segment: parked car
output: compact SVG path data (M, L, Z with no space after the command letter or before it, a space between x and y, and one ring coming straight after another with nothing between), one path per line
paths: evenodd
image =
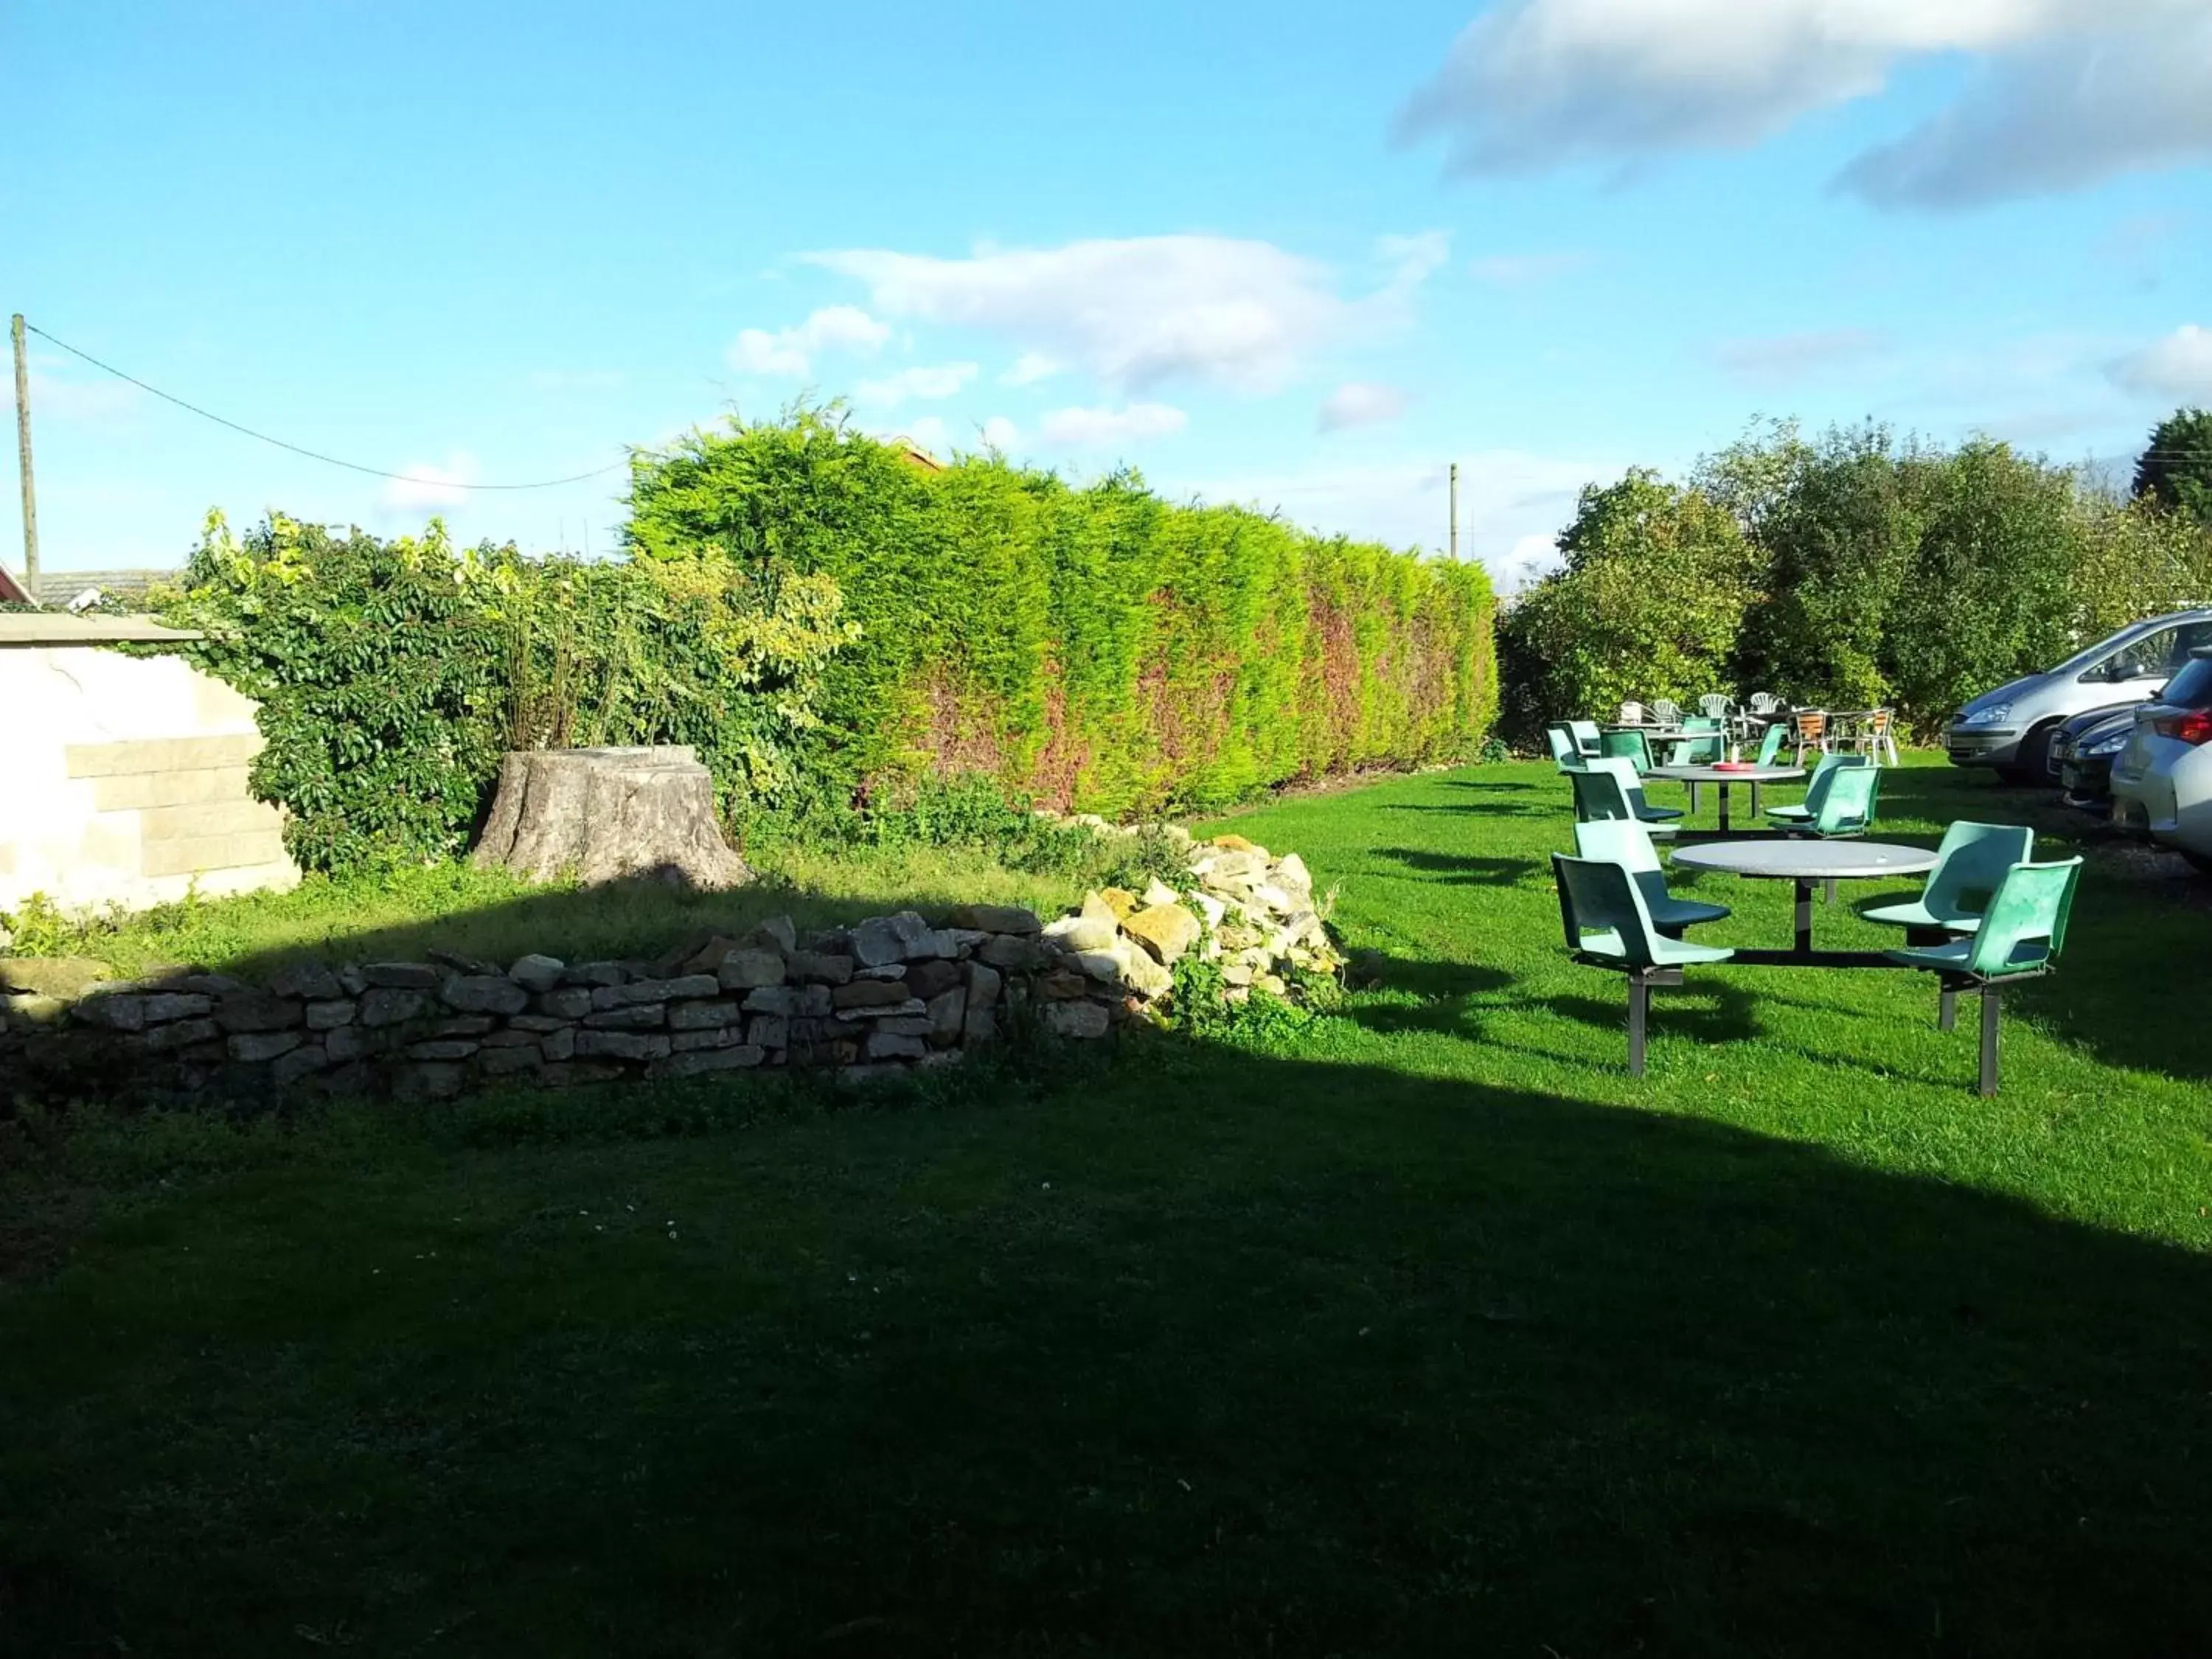
M2102 640L2045 672L2017 680L1970 701L1954 719L1947 732L1947 748L1954 766L1990 766L2010 782L2038 782L2049 776L2049 750L2062 720L2100 706L2142 703L2188 661L2194 648L2212 644L2212 605L2145 620Z
M2135 712L2130 734L2112 767L2112 822L2180 853L2199 868L2212 873L2212 647L2199 648L2166 687L2157 702Z
M2138 705L2130 704L2116 708L2099 708L2062 722L2050 746L2051 768L2061 787L2064 804L2108 817L2111 799L2110 780L2113 761L2130 737Z

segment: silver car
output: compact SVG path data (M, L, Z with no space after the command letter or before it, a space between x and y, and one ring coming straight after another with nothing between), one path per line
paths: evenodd
M2147 701L2189 660L2194 649L2212 645L2212 605L2148 619L2131 625L2073 656L2048 672L2017 680L1968 702L1945 732L1947 747L1954 765L1993 767L2010 782L2040 782L2047 779L2050 744L2062 720L2097 706Z
M2136 711L2128 742L2113 763L2112 778L2113 823L2179 852L2200 868L2212 872L2212 647L2197 649L2190 663L2174 676L2155 702Z

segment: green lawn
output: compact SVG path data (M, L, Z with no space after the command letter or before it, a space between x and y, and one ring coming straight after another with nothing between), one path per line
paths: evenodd
M1381 979L1293 1042L1160 1046L1042 1098L1014 1080L908 1108L822 1110L801 1098L699 1091L569 1104L534 1140L522 1106L494 1101L407 1119L347 1112L240 1133L205 1120L88 1127L0 1191L15 1212L0 1232L0 1652L257 1655L345 1647L375 1655L1718 1654L2183 1655L2212 1652L2212 1022L2203 1006L2212 885L2100 848L2062 973L2008 1011L2004 1096L1974 1097L1972 1031L1936 1032L1934 986L1907 975L1723 969L1656 1002L1650 1076L1626 1078L1620 981L1564 960L1545 855L1566 837L1565 791L1547 766L1512 765L1414 778L1241 816L1235 827L1342 885L1339 923ZM1945 819L2055 809L1923 765L1889 780L1885 832L1932 836ZM1740 907L1721 939L1783 941L1787 890L1706 877L1696 890ZM1840 910L1818 917L1823 944L1881 937ZM669 1115L703 1133L636 1139L623 1130Z

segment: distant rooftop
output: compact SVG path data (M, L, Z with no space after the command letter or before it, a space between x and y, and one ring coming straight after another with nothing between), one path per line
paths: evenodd
M173 580L178 573L173 569L137 569L45 571L27 585L31 599L44 607L62 608L90 588L111 598L129 604L142 600L153 585Z

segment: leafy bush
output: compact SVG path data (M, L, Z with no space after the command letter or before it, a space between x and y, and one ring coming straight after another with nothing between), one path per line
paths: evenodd
M1607 489L1586 489L1577 520L1562 538L1567 565L1510 607L1500 628L1513 732L1524 743L1549 719L1607 714L1622 700L1769 690L1802 705L1895 707L1906 725L1926 732L1971 696L2050 665L2127 623L2212 596L2212 530L2147 496L2123 504L2085 489L2073 473L1984 440L1949 451L1896 440L1879 425L1839 429L1808 442L1789 423L1776 423L1704 460L1685 488L1638 472Z
M774 561L835 579L860 627L860 643L828 665L805 768L823 805L903 805L924 779L988 775L1005 797L1121 814L1224 804L1272 785L1352 768L1458 757L1479 744L1496 710L1488 586L1480 569L1307 536L1249 511L1170 505L1125 474L1084 489L987 457L931 471L815 410L779 422L694 434L665 453L637 458L628 537L640 563L671 568L721 559L747 568Z
M163 618L207 635L183 653L259 702L265 745L252 773L254 793L288 809L287 846L304 868L342 872L437 860L465 846L506 749L566 744L690 744L714 770L722 805L733 815L792 787L796 739L814 724L814 690L823 663L851 637L834 583L768 562L742 569L725 561L699 560L680 569L521 558L512 547L456 550L434 520L423 538L384 540L356 530L343 538L276 514L238 540L216 514L175 590L155 599Z
M1731 690L1737 636L1755 592L1758 558L1733 514L1713 497L1638 469L1612 486L1585 488L1576 520L1559 540L1565 567L1539 583L1507 610L1500 628L1500 646L1513 698L1512 730L1523 739L1550 720L1589 714L1610 714L1621 701L1668 697L1686 704L1705 692Z

